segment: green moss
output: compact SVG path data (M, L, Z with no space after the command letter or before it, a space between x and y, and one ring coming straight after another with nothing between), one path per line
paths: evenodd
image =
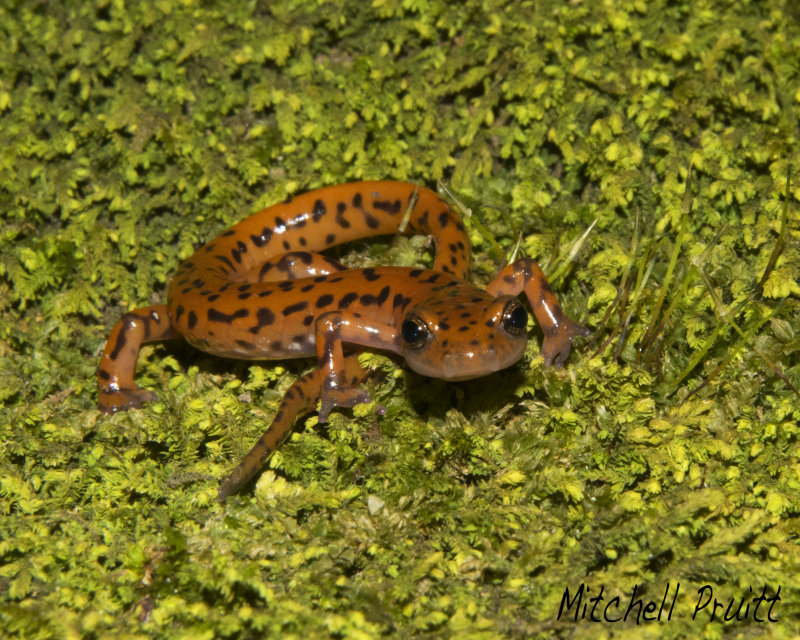
M799 634L800 359L800 191L797 116L800 100L800 14L791 2L464 2L377 0L369 4L298 0L265 3L99 2L23 3L0 9L0 602L0 636L17 637L508 637L688 636L789 638ZM420 379L381 356L366 359L384 372L372 394L388 411L380 417L374 404L335 414L324 428L312 416L300 426L251 489L219 506L216 484L263 431L303 363L232 363L174 344L145 348L137 375L163 402L109 418L96 411L95 371L100 347L124 309L161 300L177 263L232 222L293 192L350 180L383 177L446 184L469 216L476 282L486 283L517 245L544 265L569 313L594 330L561 371L543 368L536 328L522 364L482 380L455 384ZM574 592L583 581L610 597L638 590L659 603L666 584L682 584L672 621L637 626L555 620L565 587ZM724 600L781 586L777 623L691 621L698 588L706 583ZM341 255L349 263L424 264L429 257L421 240L385 239Z

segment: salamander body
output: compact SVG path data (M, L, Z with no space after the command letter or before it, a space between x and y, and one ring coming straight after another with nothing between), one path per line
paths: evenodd
M287 392L268 430L220 487L220 500L235 492L260 469L263 462L289 432L296 417L320 401L319 420L324 423L333 407L350 407L370 400L367 392L357 386L365 375L354 354L344 355L354 348L378 349L401 355L412 369L427 376L453 380L470 379L508 367L522 357L526 344L527 312L516 297L524 292L544 333L542 352L545 363L561 365L568 355L574 338L587 332L564 314L539 266L531 259L520 259L501 270L484 292L467 282L470 249L464 225L448 204L428 189L404 182L374 181L345 184L319 189L264 209L226 231L200 249L179 267L169 286L168 304L139 308L124 315L109 336L98 370L99 408L108 413L135 408L157 397L136 385L133 376L141 344L180 337L210 354L253 360L316 357L318 367L297 380ZM433 236L437 249L432 270L395 267L351 269L317 252L354 239L402 231Z

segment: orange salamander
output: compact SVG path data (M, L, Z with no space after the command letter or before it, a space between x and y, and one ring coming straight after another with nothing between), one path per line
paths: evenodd
M357 386L366 374L357 361L357 353L345 355L345 349L370 348L398 354L418 373L447 380L470 379L508 367L520 359L526 347L527 312L516 296L524 292L545 336L541 350L545 364L561 365L569 354L573 339L588 332L564 314L538 264L523 257L502 269L483 292L467 281L471 253L464 225L448 204L432 191L406 182L366 181L327 187L285 200L246 218L204 246L179 267L169 286L167 304L140 308L125 314L112 329L98 369L99 408L107 414L139 406L157 396L135 385L134 372L141 344L181 337L210 354L250 360L317 357L317 368L297 379L286 393L270 427L234 471L221 482L220 501L235 492L259 471L264 461L290 431L296 417L312 409L320 400L319 421L324 423L333 407L349 407L369 401L369 394ZM434 236L436 252L432 269L393 267L351 269L316 252L355 239L401 231Z

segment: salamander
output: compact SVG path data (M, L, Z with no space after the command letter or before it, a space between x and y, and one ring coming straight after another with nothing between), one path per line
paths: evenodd
M464 224L450 206L433 191L406 182L365 181L320 188L266 208L228 229L181 264L168 286L168 303L139 308L125 314L112 328L98 368L99 408L107 414L134 408L157 398L154 392L137 387L133 376L141 344L181 337L202 351L227 357L254 360L314 357L318 367L297 379L285 395L268 429L235 469L220 483L219 500L226 499L259 471L265 459L289 433L297 416L313 409L319 400L319 422L324 423L333 407L350 407L370 401L369 394L358 386L366 374L357 361L357 349L376 349L400 355L411 369L425 376L464 381L508 367L520 359L526 347L527 311L516 296L524 293L544 335L541 351L545 364L560 366L568 356L573 339L588 332L564 314L537 262L524 258L506 265L483 291L467 282L471 252ZM355 239L398 232L431 235L437 245L432 268L377 267L350 269L318 252Z

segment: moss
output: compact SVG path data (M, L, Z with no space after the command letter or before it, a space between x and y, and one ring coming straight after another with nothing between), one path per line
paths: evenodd
M376 0L368 5L306 0L263 3L99 2L21 3L0 10L0 433L0 628L7 637L289 637L462 636L475 638L628 635L789 638L800 633L798 565L800 275L798 145L800 14L791 2L463 2ZM164 299L167 282L179 261L235 220L290 193L349 180L381 177L445 184L465 210L475 251L474 280L485 284L515 246L545 264L568 311L594 331L560 372L542 367L537 329L521 365L478 381L450 385L409 375L381 356L367 359L385 372L373 391L387 415L371 405L301 424L252 489L219 506L214 500L217 483L266 426L302 363L231 363L173 344L145 348L137 377L164 401L110 418L97 413L94 376L100 345L123 310ZM565 587L605 586L606 598L638 591L660 602L666 584L682 584L672 620L642 626L556 620ZM711 622L707 610L691 620L698 589L707 583L723 601L781 586L777 623ZM424 244L403 239L356 245L347 263L424 264Z

